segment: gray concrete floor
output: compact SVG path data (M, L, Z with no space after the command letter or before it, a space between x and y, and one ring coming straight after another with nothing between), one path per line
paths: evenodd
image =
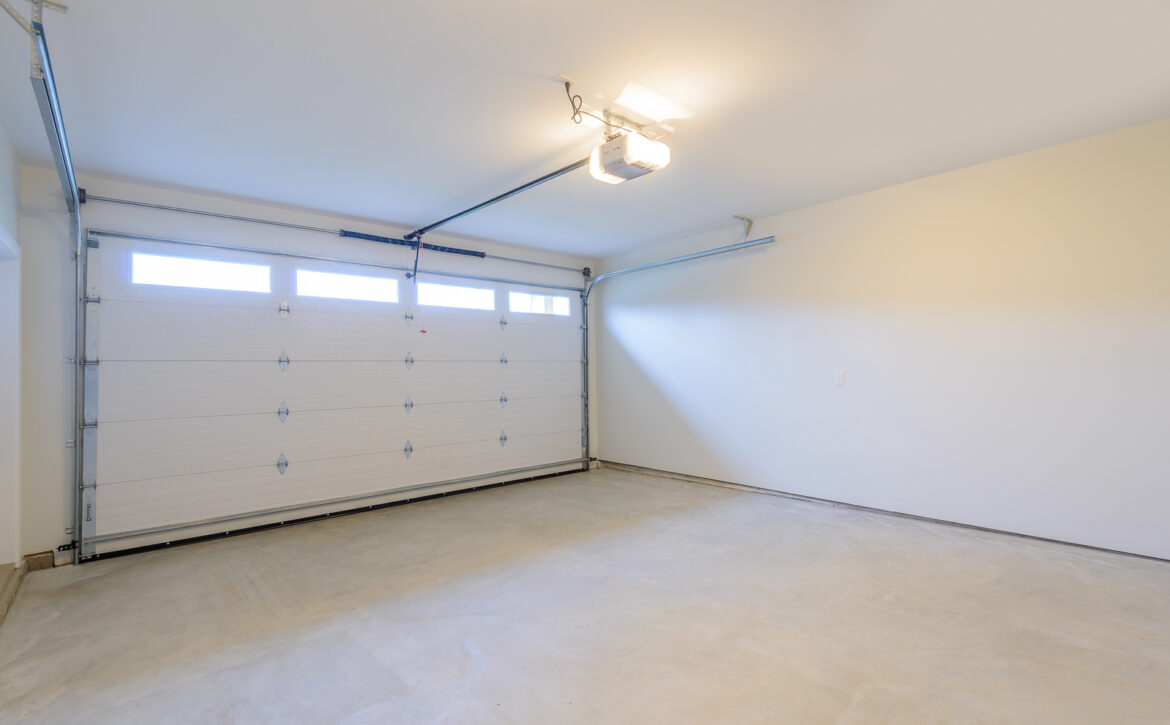
M0 631L0 721L60 722L561 723L789 723L960 722L1077 723L1170 722L1170 564L611 470L552 479L196 545L30 574Z

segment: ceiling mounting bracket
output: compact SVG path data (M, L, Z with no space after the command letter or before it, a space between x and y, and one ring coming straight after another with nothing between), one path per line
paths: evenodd
M735 215L734 218L740 221L744 224L744 238L745 240L749 239L754 224L754 220L748 217Z
M31 11L31 20L25 18L6 0L0 0L0 5L16 23L22 27L28 35L35 36L37 31L34 27L34 23L40 25L42 18L42 9L47 8L65 14L69 9L65 5L49 0L29 0L32 6ZM33 67L37 67L39 60L34 48L33 55Z

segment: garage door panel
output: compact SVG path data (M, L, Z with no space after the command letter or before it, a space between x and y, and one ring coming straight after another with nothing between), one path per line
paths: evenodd
M579 432L581 421L581 400L579 396L527 399L510 399L504 411L501 424L510 437L514 435L525 436L566 429Z
M505 417L498 400L489 400L479 402L436 403L416 402L405 422L405 429L412 443L417 446L457 443L465 441L491 439L499 435Z
M432 448L477 441L493 441L503 431L512 443L522 437L541 434L578 423L579 400L573 398L512 401L503 409L497 402L415 406L408 415L402 407L300 412L293 410L283 424L276 414L201 417L184 419L108 423L99 429L99 443L104 455L99 459L98 480L105 484L140 478L158 478L274 464L281 454L291 461L401 452L407 439L417 448Z
M506 470L512 467L504 464L510 457L505 453L507 446L501 446L497 437L489 440L474 441L453 445L420 446L413 452L406 474L408 480L419 483L438 480L447 480L477 475L487 471Z
M570 395L581 395L581 366L579 361L567 362L552 362L510 361L504 369L503 381L509 397L525 398L554 397Z
M393 314L382 315L366 314L346 314L334 312L297 310L291 313L281 326L282 344L292 358L308 360L369 360L400 361L404 359L407 344L418 331L410 329L402 318L402 311L399 307Z
M290 411L356 409L402 405L409 392L403 363L390 361L309 361L293 359L281 376L280 399L286 402Z
M504 350L498 315L493 319L445 319L437 318L429 312L429 308L423 308L421 312L416 310L416 321L420 329L427 329L426 334L416 331L415 345L415 358L430 360L496 360Z
M284 474L270 466L169 477L97 486L98 535L107 535L330 500L341 490L345 496L359 496L475 476L495 470L507 470L510 461L528 461L523 466L557 462L539 458L550 449L543 437L517 441L511 452L500 447L498 441L483 441L417 450L408 461L401 453L373 454L323 460L300 460L291 458ZM568 456L567 460L579 455L579 451Z
M500 464L502 468L522 468L539 465L549 461L565 461L577 459L582 456L582 439L578 421L576 428L522 436L509 436L508 442L503 452L503 459Z
M416 449L411 458L412 464L418 465L435 466L436 475L443 470L457 471L457 475L474 475L475 470L512 470L551 462L575 459L581 457L581 439L579 430L552 432L526 436L509 435L506 444L501 446L498 440L452 446L440 446Z
M145 301L103 300L101 307L103 333L100 342L100 357L105 360L274 360L280 356L282 334L279 326L274 323L280 319L276 309L158 304Z
M401 454L370 454L336 459L309 461L291 459L283 475L273 466L153 479L122 484L99 485L97 502L99 535L166 526L236 515L400 488L406 485L395 467L403 460Z
M305 409L402 405L409 395L416 403L437 403L498 400L501 393L523 397L538 397L570 391L574 383L561 379L564 370L530 368L530 374L509 373L496 362L461 363L418 361L408 370L402 362L380 362L358 361L346 362L294 361L286 372L283 396L290 408ZM578 379L575 392L580 392Z
M219 416L161 420L105 423L98 427L98 444L102 454L98 460L97 481L104 484L143 478L155 478L274 464L282 446L282 425L275 413L259 415Z
M208 518L232 515L245 510L262 510L267 501L275 500L282 478L274 465L170 477L145 479L122 483L98 484L96 502L97 535L102 536L130 531L189 523Z
M401 405L375 408L328 410L290 413L284 426L281 450L290 461L299 461L334 458L379 453L396 453L402 451L407 436L408 422Z
M413 286L399 279L399 302L372 302L296 296L295 270L320 266L293 259L220 250L174 250L163 243L103 242L94 269L102 302L90 320L100 359L97 392L96 537L170 527L231 528L232 520L259 512L417 489L463 480L470 486L503 472L580 459L581 332L575 319L505 313L509 285L474 282L470 286L495 288L499 309L493 312L416 306ZM129 276L132 251L264 265L270 269L270 294L132 284ZM363 274L362 265L348 265L342 273ZM117 537L119 548L142 539ZM282 474L276 464L282 454L287 464ZM373 270L368 275L387 277L385 270Z
M574 362L579 361L581 352L581 331L577 325L544 325L522 324L510 322L503 336L503 347L511 359L536 361L557 360Z
M416 361L405 378L411 396L418 402L434 403L464 401L484 401L497 400L504 389L506 377L498 361L460 362Z
M224 415L254 414L277 410L281 397L282 381L278 362L177 361L169 362L103 362L100 367L99 408L101 421L149 420Z

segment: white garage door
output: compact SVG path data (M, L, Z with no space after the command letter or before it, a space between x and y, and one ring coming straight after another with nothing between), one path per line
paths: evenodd
M89 250L87 290L101 301L87 305L87 359L99 364L87 366L86 459L83 498L83 556L226 531L582 467L580 298L578 292L424 274L417 286L399 271L371 266L102 236Z

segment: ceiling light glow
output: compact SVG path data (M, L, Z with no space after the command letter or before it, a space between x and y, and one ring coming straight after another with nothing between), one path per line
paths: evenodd
M629 82L618 97L615 103L635 113L660 123L668 119L685 119L693 117L693 113L688 109L674 102L658 93L635 82Z

